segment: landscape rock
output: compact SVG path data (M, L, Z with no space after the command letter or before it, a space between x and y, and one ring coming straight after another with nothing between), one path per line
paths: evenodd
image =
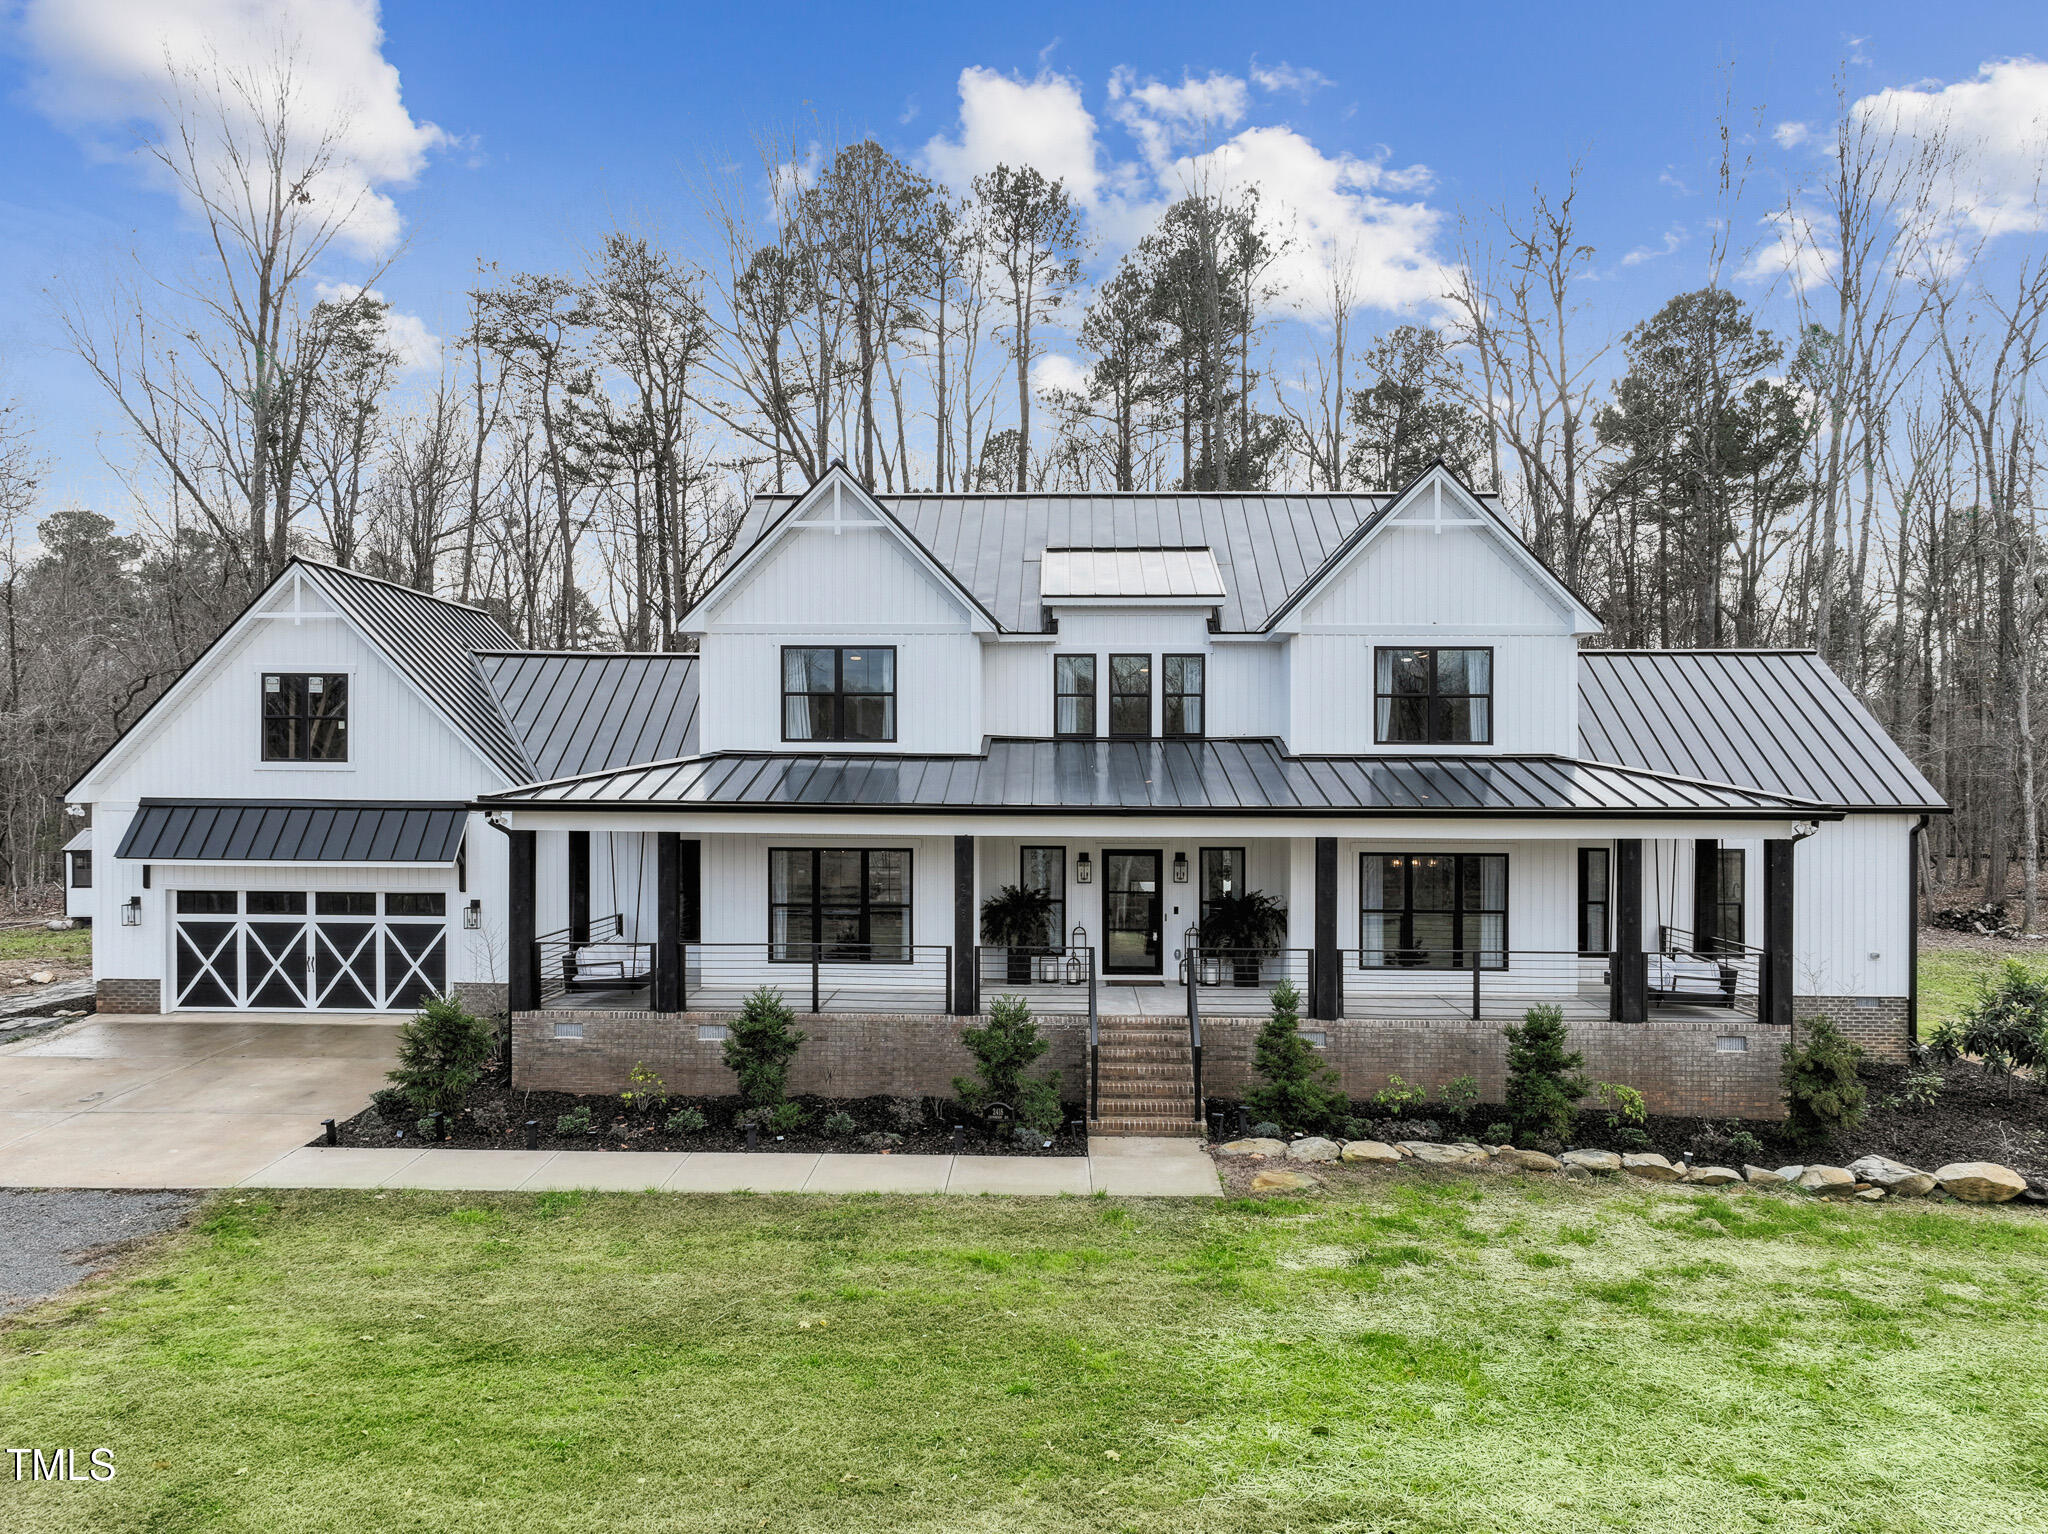
M1511 1146L1502 1146L1494 1152L1494 1160L1524 1171L1558 1172L1563 1164L1557 1158L1539 1151L1519 1149Z
M2019 1195L2026 1187L2025 1180L2009 1168L1990 1162L1966 1162L1944 1165L1933 1174L1943 1191L1965 1201L1983 1203L2005 1202Z
M1307 1137L1293 1142L1287 1146L1286 1154L1289 1160L1305 1162L1325 1162L1337 1160L1341 1153L1341 1147L1338 1143L1323 1137Z
M1565 1168L1579 1167L1589 1172L1618 1172L1622 1166L1622 1159L1618 1154L1608 1151L1593 1149L1575 1149L1566 1151L1560 1161Z
M1631 1153L1621 1157L1622 1169L1631 1175L1644 1180L1659 1182L1671 1182L1679 1180L1683 1174L1668 1159L1657 1153Z
M1254 1192L1297 1192L1318 1190L1320 1186L1317 1180L1305 1173L1283 1168L1267 1168L1258 1172L1250 1182L1250 1190Z
M1463 1142L1446 1144L1424 1141L1403 1141L1397 1148L1405 1154L1425 1164L1455 1166L1479 1165L1488 1160L1488 1154L1478 1145Z
M1340 1159L1347 1163L1372 1163L1377 1164L1398 1163L1402 1158L1399 1151L1393 1146L1377 1140L1358 1140L1347 1142L1342 1149Z
M1796 1185L1819 1196L1848 1197L1856 1192L1857 1179L1844 1168L1821 1165L1811 1165L1804 1168L1796 1181Z
M1925 1197L1937 1184L1934 1176L1881 1155L1869 1155L1850 1163L1848 1170L1859 1179L1898 1197Z
M1568 1179L1580 1181L1590 1181L1594 1179L1595 1173L1584 1165L1573 1163L1562 1164L1562 1174Z
M47 970L41 970L31 974L28 978L33 983L39 985L48 985L54 982L55 978L54 972Z
M1788 1180L1775 1171L1746 1163L1742 1169L1745 1178L1750 1186L1762 1188L1786 1187Z
M1860 1200L1870 1202L1883 1201L1888 1195L1883 1188L1873 1186L1857 1192L1854 1196Z
M1742 1176L1732 1169L1718 1166L1692 1168L1686 1175L1686 1180L1691 1183L1704 1186L1722 1186L1743 1182Z
M1248 1156L1265 1158L1286 1156L1287 1146L1277 1139L1261 1138L1248 1138L1229 1142L1218 1148L1221 1154L1233 1156Z
M1802 1164L1793 1166L1781 1167L1777 1169L1777 1175L1787 1184L1796 1183L1806 1169Z

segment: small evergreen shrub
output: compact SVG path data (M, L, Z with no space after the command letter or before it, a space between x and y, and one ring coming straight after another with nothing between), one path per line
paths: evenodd
M469 1091L485 1078L497 1054L497 1034L491 1024L469 1013L453 996L429 997L418 1013L400 1028L397 1044L397 1063L388 1078L419 1114L457 1113Z
M835 1110L824 1118L822 1125L824 1133L834 1139L843 1139L851 1137L857 1131L857 1122L851 1114L843 1110Z
M389 1123L400 1123L405 1115L412 1111L412 1105L406 1093L395 1087L383 1087L371 1092L369 1105L379 1117Z
M1511 1143L1513 1136L1512 1126L1505 1122L1496 1122L1486 1127L1485 1138L1487 1143L1495 1146Z
M706 1128L707 1120L702 1111L693 1106L685 1106L669 1114L664 1125L667 1132L674 1134L697 1134Z
M1261 1120L1251 1126L1251 1135L1256 1138L1280 1139L1285 1132L1280 1124L1267 1120Z
M722 1052L723 1063L737 1078L738 1095L747 1108L773 1109L784 1101L790 1062L807 1036L794 1028L794 1015L779 990L762 985L747 996L739 1013L730 1021Z
M1253 1063L1260 1082L1245 1094L1246 1107L1292 1130L1319 1131L1339 1123L1348 1111L1348 1102L1339 1087L1337 1073L1326 1065L1299 1032L1300 994L1291 982L1283 981L1271 991L1271 1014L1257 1037Z
M1788 1114L1788 1132L1794 1140L1813 1142L1853 1131L1861 1124L1866 1104L1866 1090L1857 1073L1862 1051L1840 1033L1837 1027L1825 1018L1813 1018L1804 1023L1805 1045L1785 1044L1781 1077Z
M590 1109L586 1106L581 1106L561 1114L556 1121L555 1132L559 1137L588 1136L597 1132Z
M766 1128L772 1133L786 1136L801 1128L808 1118L808 1110L798 1103L786 1100L767 1110Z
M1508 1042L1505 1106L1520 1141L1534 1145L1563 1145L1571 1136L1579 1101L1588 1092L1581 1053L1567 1051L1568 1035L1561 1008L1550 1004L1530 1007L1520 1025L1510 1025L1503 1030Z
M976 1059L976 1078L956 1077L952 1086L962 1102L977 1113L998 1102L1013 1109L1022 1123L1043 1133L1058 1129L1061 1118L1057 1071L1048 1078L1027 1077L1023 1073L1049 1050L1051 1044L1040 1033L1024 998L1000 995L991 1000L987 1025L964 1028L961 1041Z

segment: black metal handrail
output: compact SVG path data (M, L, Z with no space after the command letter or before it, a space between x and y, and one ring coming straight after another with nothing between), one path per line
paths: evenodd
M1605 1003L1612 983L1610 956L1584 954L1576 950L1536 950L1485 947L1428 949L1351 949L1345 977L1347 991L1354 980L1362 988L1368 985L1365 976L1379 975L1405 983L1387 985L1384 995L1388 1002L1403 998L1449 1003L1455 995L1472 1021L1484 1019L1489 994L1508 1004L1508 1011L1551 1000L1584 999L1592 991ZM1431 975L1457 976L1456 984L1433 988L1422 983ZM1347 1016L1357 1015L1348 995L1342 1008Z
M654 960L654 944L623 941L624 921L621 912L591 919L581 936L574 926L543 934L533 940L533 961L542 1004L573 991L630 989L647 984Z
M656 976L655 993L669 992L677 1012L737 1012L748 994L761 986L783 992L799 1007L808 999L810 1012L899 1011L944 1013L949 1010L954 960L951 945L788 940L744 943L688 942L666 957L668 976Z

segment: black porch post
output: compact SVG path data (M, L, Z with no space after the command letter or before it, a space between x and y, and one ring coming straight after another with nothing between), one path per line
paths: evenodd
M536 831L513 829L508 832L508 1007L514 1013L536 1009L539 1003L539 969L536 942Z
M956 835L954 839L954 922L952 971L953 996L949 1005L955 1016L974 1016L980 1011L976 959L976 841L972 835Z
M589 831L569 831L568 836L568 887L569 937L572 942L583 943L590 941L590 858L591 854L590 835Z
M1695 839L1693 894L1694 907L1691 924L1694 952L1704 955L1714 951L1717 941L1720 845L1718 839Z
M657 868L657 933L653 968L652 1005L655 1012L672 1013L681 1010L681 983L684 958L682 920L682 858L680 834L660 831L656 836Z
M1765 1024L1790 1029L1794 1021L1794 855L1796 842L1790 839L1767 839L1764 844L1764 950L1760 981L1760 1001Z
M1610 992L1610 1017L1620 1023L1641 1023L1647 1019L1647 973L1642 930L1643 893L1642 842L1638 838L1616 839L1614 866L1614 915L1615 925Z
M1341 1017L1342 961L1338 950L1337 879L1337 838L1319 837L1315 838L1313 948L1310 1015L1317 1020L1334 1021Z

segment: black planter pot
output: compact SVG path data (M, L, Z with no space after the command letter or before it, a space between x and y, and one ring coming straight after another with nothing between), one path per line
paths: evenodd
M1232 961L1233 981L1234 985L1241 988L1256 988L1261 982L1262 961L1259 957L1236 958Z
M1029 984L1031 978L1032 952L1026 948L1011 947L1006 950L1006 964L1005 971L1007 983L1015 985Z

